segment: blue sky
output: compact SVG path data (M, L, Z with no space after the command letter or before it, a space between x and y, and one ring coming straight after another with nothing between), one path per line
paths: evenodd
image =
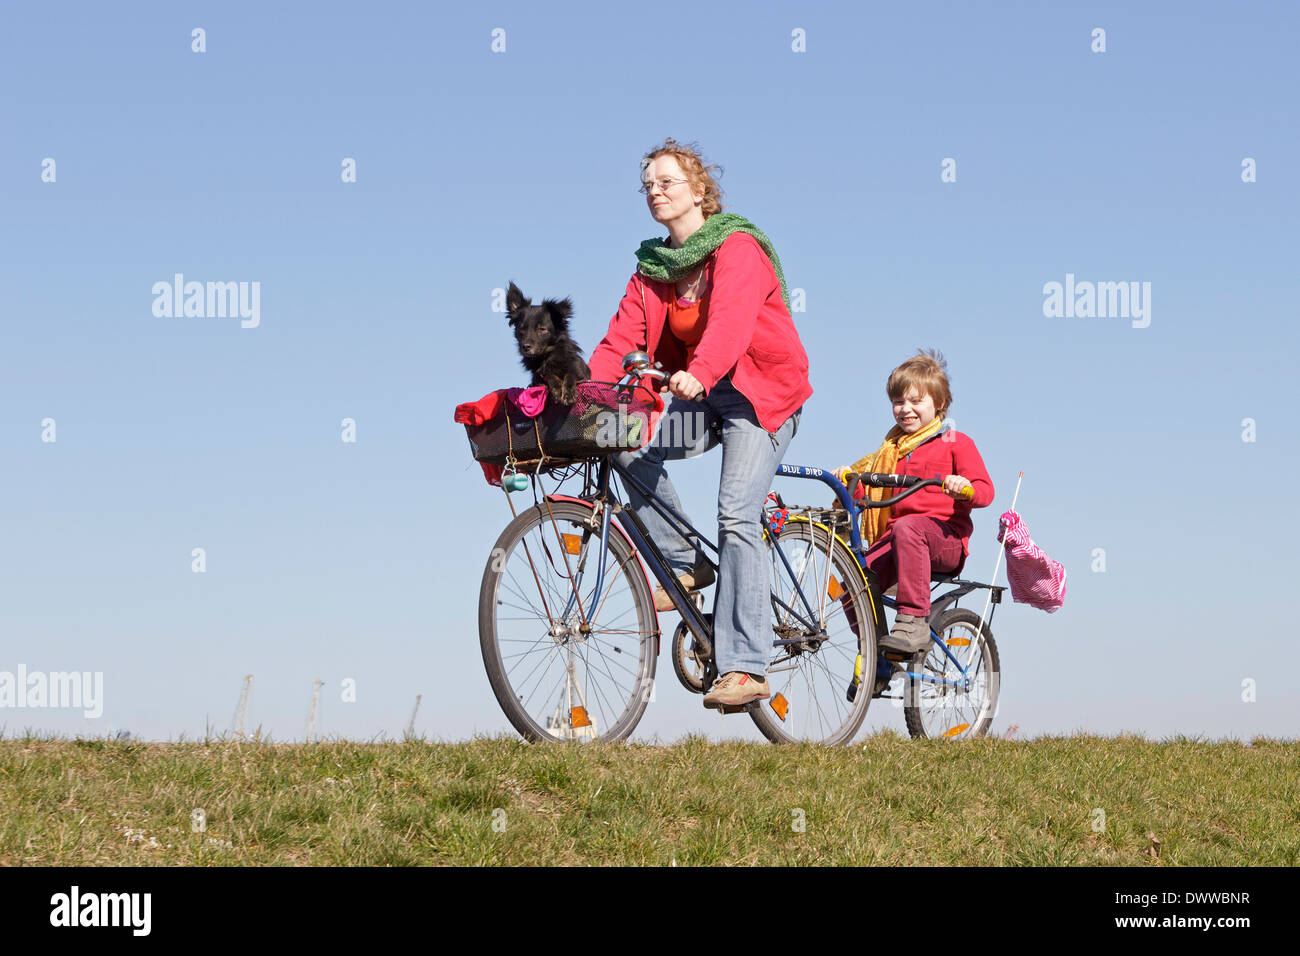
M815 388L786 461L835 466L873 449L890 422L883 380L916 347L940 347L951 365L955 422L978 442L999 494L977 518L968 574L986 577L996 560L995 522L1025 470L1018 508L1038 542L1070 571L1066 607L1053 615L1009 604L994 622L1004 673L998 731L1294 736L1300 681L1281 604L1292 569L1298 434L1290 387L1296 347L1297 75L1292 42L1300 16L1292 4L1140 3L746 4L700 3L651 15L643 4L35 4L0 5L0 670L103 671L104 714L0 707L5 732L131 733L159 740L229 728L244 673L255 674L248 719L279 740L302 737L313 679L324 680L318 730L355 739L400 735L419 693L418 733L444 740L509 730L484 677L476 625L477 588L491 545L510 516L500 491L484 484L452 408L494 388L525 383L493 292L514 280L533 298L572 296L575 335L590 353L615 311L642 239L661 234L636 192L640 156L667 136L698 144L723 171L724 204L765 230L808 307L795 315ZM260 282L260 320L155 317L151 287L179 272L189 280ZM1151 321L1043 316L1043 285L1081 280L1150 282ZM719 718L674 683L667 654L639 737L758 737L745 717ZM720 454L678 464L673 476L697 525L711 524ZM865 726L904 732L901 712L873 705ZM782 478L786 498L821 490ZM356 159L356 183L340 182L343 158ZM340 441L342 419L355 419L357 442ZM208 570L193 574L191 550L202 547ZM957 181L940 182L944 159L956 160ZM1091 52L1095 27L1106 30L1106 52ZM205 30L206 52L191 51L193 28Z

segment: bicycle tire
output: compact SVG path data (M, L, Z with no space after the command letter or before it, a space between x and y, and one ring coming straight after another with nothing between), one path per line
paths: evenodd
M794 515L774 538L764 529L773 566L769 577L775 595L806 614L793 597L793 580L798 580L808 600L819 599L814 613L828 637L813 650L805 650L782 661L791 649L775 646L767 675L771 696L746 708L761 733L776 744L806 742L837 746L851 741L861 726L872 697L876 652L877 629L870 591L862 571L850 548L823 525ZM794 633L793 614L771 602L773 638ZM846 693L853 680L857 655L861 655L862 679L851 702L846 700ZM793 567L787 569L772 542L779 545ZM831 575L826 577L828 541ZM799 577L791 579L792 569Z
M563 501L545 501L522 512L502 531L487 562L480 590L479 623L481 649L491 688L513 728L532 741L581 740L619 741L631 734L644 712L652 694L659 640L658 622L644 568L631 545L616 527L610 527L600 596L594 590L600 524L592 505ZM575 591L572 580L576 580L590 631L581 634L581 615L576 606L560 620ZM557 662L562 664L565 705L553 692ZM635 646L635 666L629 667L618 660ZM533 703L542 687L552 690ZM500 612L513 608L521 617ZM576 541L578 553L568 550Z
M963 657L960 647L976 649L980 652L972 689L968 693L945 685L937 685L913 678L906 678L904 714L909 734L914 738L967 739L986 735L996 713L1000 682L1000 663L996 644L987 622L980 628L980 616L970 609L956 608L945 611L932 625L932 630L959 659ZM909 670L952 679L961 672L932 639L930 648L909 666ZM964 697L974 698L972 706L958 703ZM943 711L952 711L952 716L946 716Z

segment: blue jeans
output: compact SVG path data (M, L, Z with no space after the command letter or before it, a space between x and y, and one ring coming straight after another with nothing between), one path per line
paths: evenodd
M760 529L761 510L782 457L797 430L802 409L796 410L773 435L759 425L752 403L734 387L729 376L719 380L705 398L692 402L674 398L661 417L654 440L642 450L618 454L617 461L689 524L663 462L694 457L722 443L723 453L718 501L719 572L714 608L715 663L721 675L735 670L764 675L773 651L768 556ZM676 575L689 571L695 566L696 548L672 528L634 488L627 488L631 505Z

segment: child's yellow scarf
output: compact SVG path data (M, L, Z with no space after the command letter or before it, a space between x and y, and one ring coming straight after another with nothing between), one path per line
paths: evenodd
M871 472L894 474L896 470L898 461L941 430L943 425L943 419L937 415L931 422L914 433L906 435L898 424L890 429L879 449L874 453L864 456L850 466L848 470L856 473ZM861 532L869 546L884 533L889 521L891 510L888 506L863 510ZM872 501L881 501L894 494L894 490L868 486L867 493Z

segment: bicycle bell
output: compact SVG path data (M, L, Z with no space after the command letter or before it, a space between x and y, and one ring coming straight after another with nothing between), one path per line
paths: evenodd
M622 363L624 373L630 373L638 366L649 366L651 361L649 354L643 351L633 351L624 356Z

